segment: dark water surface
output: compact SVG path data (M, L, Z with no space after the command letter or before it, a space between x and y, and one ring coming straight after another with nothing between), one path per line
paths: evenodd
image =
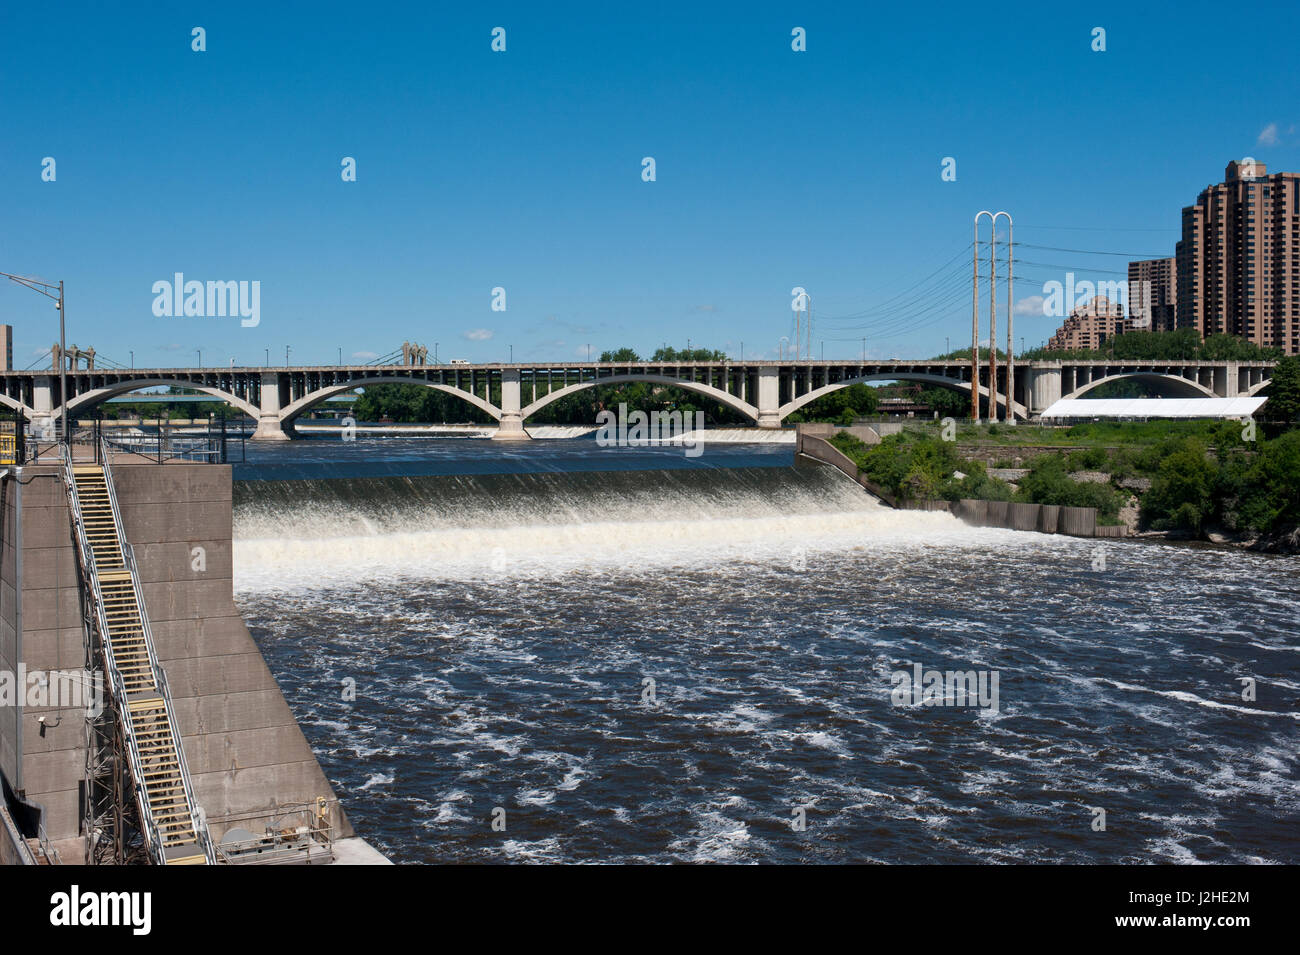
M269 452L261 477L236 486L236 592L241 608L358 831L397 861L821 861L1300 862L1300 560L1224 550L1085 540L966 527L947 516L880 508L835 471L793 465L790 447L715 446L683 471L681 449L600 450L591 440L498 449L488 442L425 442L385 460L381 448L357 451L332 480L293 468L331 466L324 442L299 442ZM913 668L997 673L998 707L895 705L891 674ZM370 477L350 469L378 456L386 470ZM1241 677L1256 680L1256 700L1243 701ZM342 700L344 681L356 681L357 701ZM495 809L504 810L505 832L490 828ZM790 825L801 808L806 829Z

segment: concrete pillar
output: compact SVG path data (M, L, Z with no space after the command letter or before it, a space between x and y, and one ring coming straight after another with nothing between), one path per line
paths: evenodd
M1236 362L1231 362L1223 367L1215 367L1214 372L1214 381L1213 390L1217 397L1236 397L1237 367Z
M291 439L282 424L281 411L279 372L262 372L261 379L259 418L257 427L250 440L282 441Z
M33 405L32 428L35 435L42 440L54 440L58 409L53 406L53 383L50 375L34 378L33 387Z
M493 436L493 440L531 440L530 435L525 431L521 414L521 399L520 394L521 374L519 369L508 368L502 370L502 388L501 392L502 414L497 431Z
M1052 365L1041 365L1036 363L1028 369L1028 379L1025 398L1029 413L1038 414L1062 397L1062 370L1059 363Z
M779 406L779 368L772 366L763 366L758 369L757 393L758 427L763 428L776 429L780 427Z

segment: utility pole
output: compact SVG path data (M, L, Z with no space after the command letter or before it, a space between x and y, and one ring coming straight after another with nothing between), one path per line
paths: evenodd
M989 213L983 210L976 214L974 222L972 319L971 383L971 421L978 424L979 396L978 388L979 382L978 336L979 332L978 279L979 271L978 264L979 260L978 239L980 217Z
M1014 252L1013 221L1009 213L1001 212L1006 216L1008 223L1008 284L1007 307L1007 335L1008 347L1005 421L1010 425L1015 425L1014 406L1015 381L1014 377L1013 322L1014 289L1013 284L1013 256Z
M990 243L990 350L989 373L989 422L997 423L997 403L998 391L996 349L997 342L996 327L996 223L997 215L993 219Z

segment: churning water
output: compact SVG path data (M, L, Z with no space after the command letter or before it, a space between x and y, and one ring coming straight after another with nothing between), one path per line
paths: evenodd
M889 511L828 467L794 465L790 448L712 448L693 465L676 449L599 449L589 440L499 450L484 443L436 442L383 457L383 442L344 451L311 441L260 454L235 486L236 599L358 831L397 861L838 861L1300 862L1300 561L1227 550L1072 538L968 528L945 514ZM998 674L998 708L894 705L892 673L924 668ZM1243 678L1256 680L1255 700L1242 700ZM342 698L346 680L356 681L356 701Z

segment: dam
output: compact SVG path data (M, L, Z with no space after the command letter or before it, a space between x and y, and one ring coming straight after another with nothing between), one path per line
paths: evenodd
M790 445L710 446L695 460L675 448L600 448L591 439L514 445L464 442L302 441L262 447L236 474L234 497L235 600L319 759L366 836L398 863L653 862L1082 862L1299 860L1300 841L1275 820L1295 815L1295 559L1243 552L971 526L950 513L887 508L838 470L796 458ZM921 669L999 674L999 709L897 706L891 676ZM1268 691L1246 704L1225 678L1251 672ZM1103 804L1112 816L1106 839L1091 835L1089 806ZM345 678L356 681L354 702L335 692ZM791 831L791 813L803 809L807 830Z
M0 861L39 864L152 862L156 864L265 864L383 861L355 832L232 600L231 471L227 465L176 461L160 464L103 446L82 443L63 459L46 454L33 463L6 468L0 483L0 671L21 676L18 697L0 709L0 774L3 778L5 826L0 831ZM38 693L54 674L81 676L95 699Z
M790 444L711 444L694 460L677 448L601 448L589 437L516 445L445 438L313 438L256 446L245 463L132 465L116 454L109 464L198 805L218 859L278 833L284 852L348 861L348 847L370 845L394 862L1132 862L1140 860L1295 863L1300 843L1275 820L1295 815L1295 559L971 525L952 513L885 507L842 470L800 458ZM21 606L4 590L3 666L74 670L86 659L74 530L59 465L42 463L5 478L0 580L23 581ZM84 854L85 713L0 713L11 847L75 862ZM998 677L997 709L897 706L890 677L917 669ZM1224 690L1225 676L1255 673L1264 692L1249 703ZM1119 821L1105 839L1089 838L1090 806L1102 802ZM806 832L791 831L791 813L806 815Z

